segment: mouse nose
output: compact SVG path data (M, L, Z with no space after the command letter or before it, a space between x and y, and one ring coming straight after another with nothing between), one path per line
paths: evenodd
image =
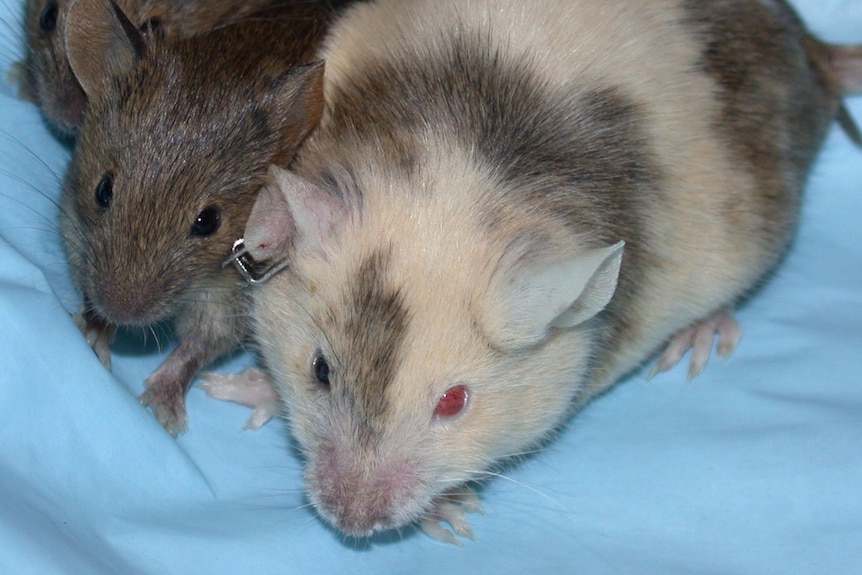
M378 531L400 527L413 521L413 514L404 512L411 506L419 487L415 465L405 458L386 461L363 462L358 458L325 457L310 465L308 472L308 482L311 499L323 518L346 535L357 537L367 537Z
M386 529L392 522L392 516L387 510L376 506L372 503L373 499L364 499L372 505L364 504L354 504L334 503L330 500L327 506L333 515L333 525L346 535L357 537L370 537L374 532ZM358 491L353 494L358 501L361 496Z
M166 290L156 278L135 282L113 280L108 276L89 290L89 298L90 302L100 315L111 323L119 325L148 325L163 319L162 297Z
M396 502L398 489L386 481L359 477L355 474L348 474L321 483L322 487L315 498L315 503L322 516L343 533L356 537L367 537L378 531L394 526L393 510Z

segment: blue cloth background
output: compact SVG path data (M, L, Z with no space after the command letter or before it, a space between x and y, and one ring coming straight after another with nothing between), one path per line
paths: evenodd
M14 86L3 80L0 97L0 574L165 574L450 573L729 574L862 573L862 161L862 155L837 128L832 131L810 180L797 242L773 280L737 313L745 334L736 352L726 363L713 359L702 376L687 384L683 366L646 382L643 372L634 375L580 413L544 451L531 456L480 490L486 514L471 517L477 541L458 547L435 542L413 529L365 542L345 541L316 518L302 495L301 466L282 423L274 421L258 431L239 431L250 410L209 399L197 388L188 393L189 432L171 439L136 399L144 379L161 361L172 342L125 332L114 347L114 372L104 370L68 316L80 303L68 275L57 227L56 202L68 152L50 136L33 105L16 99ZM862 0L798 0L797 5L813 30L831 41L862 41ZM0 0L0 65L4 74L20 55L20 3ZM219 364L219 370L236 371L253 361L246 353ZM862 98L849 99L850 111L862 122Z

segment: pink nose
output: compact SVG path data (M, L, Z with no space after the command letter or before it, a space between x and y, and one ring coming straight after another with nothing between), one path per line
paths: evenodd
M159 283L151 279L133 283L126 281L113 281L109 278L103 278L93 289L89 290L90 302L100 315L110 322L119 325L148 325L161 319L162 300L169 299L164 287L153 285Z
M330 457L324 457L310 464L307 476L311 497L321 516L342 532L350 536L365 537L382 530L400 527L413 520L405 510L411 506L419 485L415 468L409 461L401 459L393 461L376 461L370 464L364 464L354 457L337 457L330 453Z

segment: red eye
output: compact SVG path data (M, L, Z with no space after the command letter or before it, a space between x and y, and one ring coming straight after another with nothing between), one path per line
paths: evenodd
M460 384L449 388L442 394L435 408L434 413L436 417L448 418L457 415L465 407L468 400L469 394L466 386Z

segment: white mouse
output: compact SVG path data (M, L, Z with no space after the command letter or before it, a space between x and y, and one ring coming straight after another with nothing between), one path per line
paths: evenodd
M832 47L810 36L787 4L779 1L563 0L534 3L515 0L378 0L354 6L334 27L326 41L325 116L289 171L274 167L245 228L246 258L287 264L254 292L254 330L274 388L267 388L257 371L248 372L253 406L276 397L306 458L307 494L323 519L348 536L363 537L419 521L427 532L446 541L457 539L436 521L448 521L457 535L471 534L463 513L477 506L465 486L548 438L575 409L668 346L658 368L665 370L693 346L692 376L702 368L718 332L720 353L729 353L740 334L729 310L770 275L793 237L806 176L832 120L841 115L840 92L858 85L858 47ZM249 390L242 377L209 380L223 398Z

